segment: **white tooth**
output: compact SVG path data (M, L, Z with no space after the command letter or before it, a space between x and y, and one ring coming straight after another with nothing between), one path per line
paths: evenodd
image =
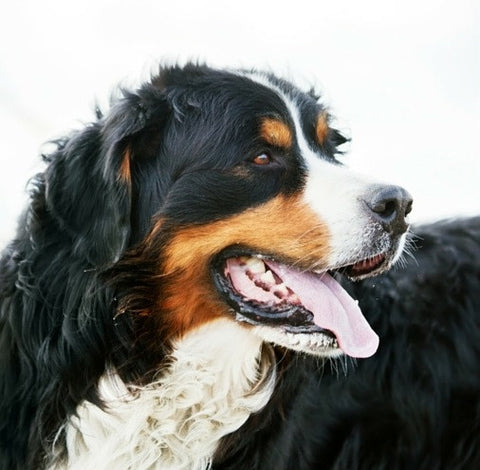
M273 275L272 271L268 270L259 277L260 280L265 283L269 285L271 285L275 284L275 279Z
M257 258L251 258L247 258L249 259L245 262L249 270L252 274L260 274L265 272L266 268L264 262Z

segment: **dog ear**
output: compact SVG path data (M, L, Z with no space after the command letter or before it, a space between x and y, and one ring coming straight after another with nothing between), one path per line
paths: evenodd
M166 103L158 89L142 89L136 94L124 93L123 98L116 103L105 118L101 117L94 123L66 138L57 142L57 150L45 158L49 164L45 174L47 207L62 231L68 235L74 254L84 257L94 266L107 266L115 263L127 246L131 237L132 158L152 158L155 151L154 145L145 146L143 134L155 130L156 136L150 140L155 144L159 142L166 119L167 111Z

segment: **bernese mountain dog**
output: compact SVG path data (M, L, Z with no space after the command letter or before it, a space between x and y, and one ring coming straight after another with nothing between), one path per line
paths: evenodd
M123 90L106 114L55 143L55 150L44 156L46 168L31 181L31 201L20 220L16 236L3 253L0 263L0 464L1 470L294 469L408 469L473 468L480 454L479 366L480 219L418 229L415 256L403 260L403 268L385 272L400 258L406 242L412 199L406 190L350 172L336 159L346 138L332 125L332 117L313 91L306 92L267 72L215 70L199 64L165 67L136 91Z

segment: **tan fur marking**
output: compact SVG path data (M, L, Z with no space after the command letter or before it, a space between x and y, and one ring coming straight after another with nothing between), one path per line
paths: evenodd
M156 218L154 221L152 229L150 231L146 237L143 243L147 250L151 249L156 237L160 232L162 228L164 221L162 218Z
M320 145L324 145L325 142L328 135L329 130L328 123L328 116L327 114L324 110L319 116L317 120L316 127L316 133L317 141Z
M127 148L124 154L124 157L120 166L119 171L119 176L121 180L122 181L129 184L131 183L131 154L130 149Z
M288 125L281 121L276 119L270 118L265 118L262 122L260 132L261 137L268 143L275 146L287 149L292 146L293 137L292 132Z
M171 241L165 252L164 272L170 278L160 300L159 310L168 311L168 325L161 325L173 334L181 333L229 312L228 308L218 295L210 278L209 263L213 256L226 247L238 244L246 246L259 253L271 255L280 261L297 262L299 267L315 267L319 269L326 267L329 250L329 232L326 226L299 197L289 197L279 196L264 204L229 218L201 226L189 227L179 231ZM167 317L163 315L162 322Z

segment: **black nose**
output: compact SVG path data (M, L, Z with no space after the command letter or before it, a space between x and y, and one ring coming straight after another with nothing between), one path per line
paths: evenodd
M364 200L370 212L370 214L376 221L380 222L386 231L392 234L400 234L406 231L408 227L406 216L411 212L413 200L410 194L404 189L398 186L375 186Z

